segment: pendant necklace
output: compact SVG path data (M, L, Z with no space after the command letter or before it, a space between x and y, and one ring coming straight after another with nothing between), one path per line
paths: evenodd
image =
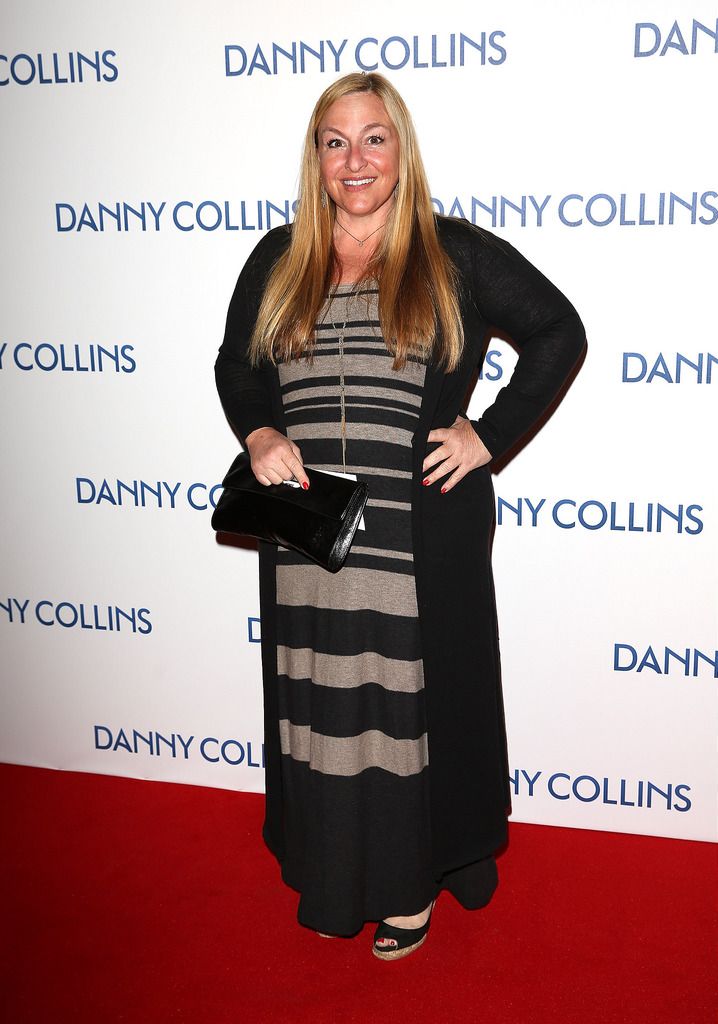
M337 219L336 220L337 225L343 230L362 247L366 241L385 226L386 222L373 231L363 239L360 239L355 236Z
M346 427L345 404L345 392L343 351L344 338L348 317L346 317L340 332L335 322L331 321L332 326L339 336L340 375L339 373L340 392L342 459L343 470L346 474ZM335 223L362 247L366 241L385 226L386 221L363 239L357 238L336 218ZM345 297L349 300L355 297L357 293L351 292ZM333 295L330 300L329 309L333 300Z
M345 402L344 359L344 337L348 319L347 314L340 330L332 319L331 323L333 328L338 335L340 366L339 378L340 398L341 435L343 472L346 474L346 425ZM350 292L346 297L348 300L354 297L356 293ZM333 295L330 299L330 308L334 297Z

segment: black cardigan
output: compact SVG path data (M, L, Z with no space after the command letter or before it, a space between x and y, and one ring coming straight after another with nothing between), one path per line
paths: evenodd
M438 233L464 277L464 296L472 301L482 321L507 333L521 353L509 383L500 389L494 401L472 425L494 459L500 458L520 439L548 407L586 347L585 329L574 307L564 295L509 242L468 221L437 216ZM289 242L291 225L283 225L265 234L251 253L239 277L229 306L224 337L215 365L216 382L224 410L243 442L253 429L274 423L263 374L251 371L246 360L246 344L251 333L268 271Z
M422 487L424 457L432 448L427 436L433 428L449 427L462 412L468 387L480 361L489 324L509 334L521 352L515 370L490 407L472 424L494 457L503 456L547 409L584 350L586 341L582 322L569 300L509 243L467 221L436 216L439 238L459 271L461 310L466 342L459 367L447 375L431 362L427 366L418 423L412 441L412 539L426 696L432 860L436 878L491 854L505 842L510 801L509 771L491 557L491 538L495 521L495 498L489 465L472 470L443 496L438 486ZM290 239L290 227L272 229L257 245L242 270L229 307L225 335L215 365L216 381L225 413L242 440L257 427L270 426L287 433L277 368L266 362L260 369L250 368L246 350L268 272ZM276 546L259 542L259 560L265 750L265 841L281 862L283 855L283 798L277 700L276 633Z

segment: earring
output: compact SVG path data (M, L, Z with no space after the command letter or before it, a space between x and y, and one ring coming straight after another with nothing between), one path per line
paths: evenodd
M327 204L327 194L322 184L320 187L320 199L322 208L326 208Z

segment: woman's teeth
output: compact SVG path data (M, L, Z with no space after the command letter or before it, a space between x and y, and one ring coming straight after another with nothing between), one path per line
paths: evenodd
M345 179L343 182L345 186L357 186L370 183L376 179L369 177L371 178L353 179Z

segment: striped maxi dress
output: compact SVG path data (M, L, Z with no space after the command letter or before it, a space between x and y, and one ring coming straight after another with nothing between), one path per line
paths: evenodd
M299 446L305 466L338 472L343 470L340 417L340 359L345 381L346 471L369 484L364 520L342 570L332 575L294 551L278 547L276 572L278 705L285 815L286 854L282 862L282 879L301 893L298 921L323 931L349 935L359 930L367 920L419 913L434 898L439 888L429 869L430 853L427 739L422 658L414 576L411 528L411 440L419 419L425 363L413 358L395 372L378 321L378 290L372 286L337 285L329 295L317 323L313 364L307 358L279 364L279 378L288 436ZM339 332L345 322L343 353L340 357Z

